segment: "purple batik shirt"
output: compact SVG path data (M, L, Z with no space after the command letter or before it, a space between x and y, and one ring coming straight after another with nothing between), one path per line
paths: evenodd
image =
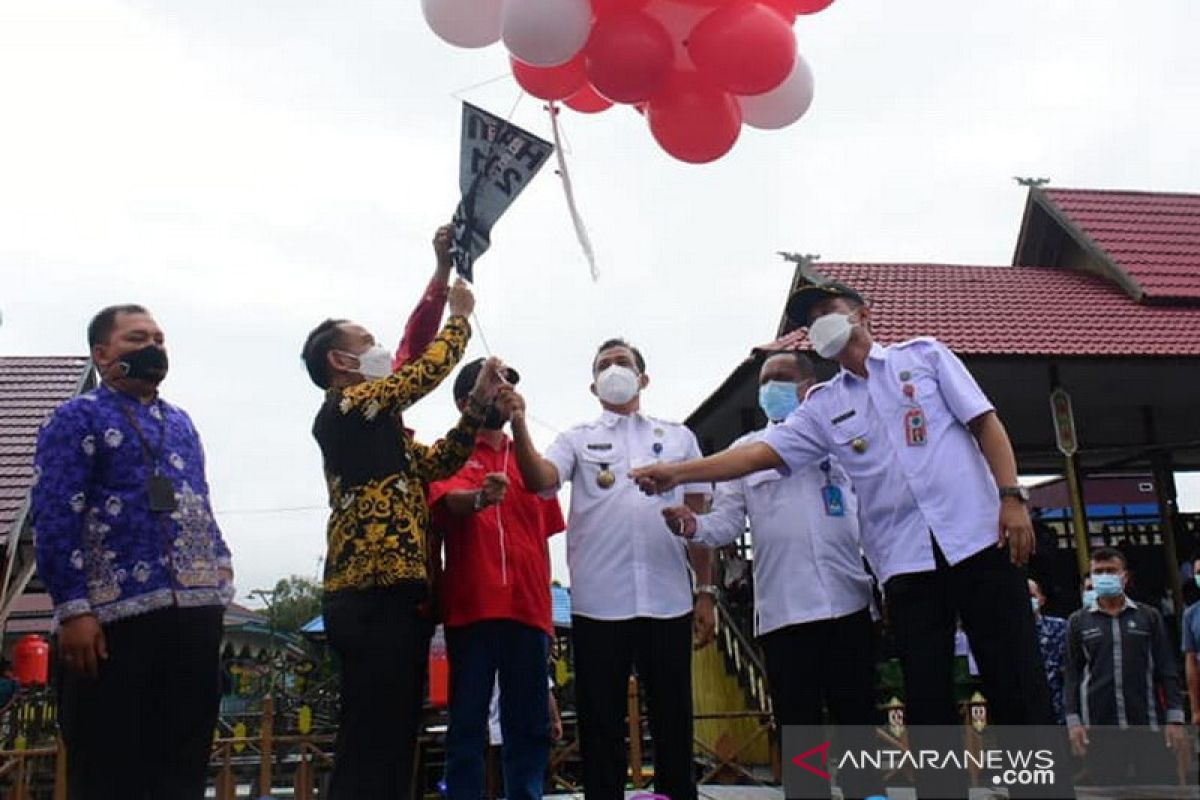
M200 439L187 413L157 397L149 406L103 385L60 406L41 428L36 451L31 509L38 572L53 599L57 622L90 612L104 624L169 606L194 607L226 604L232 597L230 552L213 517ZM168 480L176 502L174 511L153 511L147 485L155 472Z
M794 471L834 454L850 477L858 495L862 546L881 583L895 575L930 571L936 568L931 535L951 565L997 543L1000 505L997 486L968 424L994 408L960 360L941 343L931 338L919 338L886 348L874 343L866 362L868 376L863 379L844 369L827 382L814 387L803 404L785 422L767 429L762 440ZM915 408L924 416L923 444L911 444L906 427Z

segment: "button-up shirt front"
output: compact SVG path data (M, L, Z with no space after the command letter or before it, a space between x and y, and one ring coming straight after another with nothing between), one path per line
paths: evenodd
M574 427L557 438L544 455L558 470L560 483L572 483L567 532L567 553L571 579L573 613L594 619L617 620L639 617L670 618L684 615L692 610L692 589L685 542L668 531L661 512L665 507L682 503L684 492L709 494L709 486L689 487L654 497L645 497L627 475L630 469L659 461L676 463L702 456L693 433L681 424L663 421L638 413L623 416L606 410L598 420Z
M882 583L894 575L928 571L936 568L930 533L951 565L995 544L998 535L999 501L996 483L967 423L994 409L962 362L941 343L927 337L884 348L875 343L866 361L868 375L864 379L844 369L828 382L814 387L807 399L784 423L767 431L763 439L793 471L835 454L859 493L863 548ZM906 429L912 409L924 414L924 444L910 444Z
M749 518L753 549L756 634L761 635L785 626L843 617L868 607L871 600L870 580L863 567L859 538L857 498L844 471L835 460L827 458L819 463L803 467L786 476L776 470L765 470L717 486L711 513L698 517L695 541L719 548L737 539ZM841 495L841 514L829 513L823 493L830 486ZM764 430L743 437L733 444L733 448L762 440Z
M450 479L429 485L429 503L436 523L444 532L446 563L441 583L445 626L462 627L483 620L508 619L545 630L548 635L553 635L550 590L551 576L547 538L566 527L557 498L545 498L526 489L520 470L511 452L511 441L506 436L498 449L480 435L474 451L463 468ZM506 473L509 483L503 502L460 517L447 510L444 500L447 493L480 490L488 474Z
M1081 725L1130 726L1148 725L1155 729L1161 722L1184 723L1184 716L1178 667L1162 617L1155 608L1125 598L1123 607L1115 616L1105 612L1096 602L1075 612L1068 621L1065 684L1066 719L1069 726Z
M212 513L201 441L187 413L159 398L148 404L103 385L60 406L41 429L35 460L32 514L38 571L54 602L58 621L89 612L105 623L170 606L222 605L232 599L233 587L226 582L231 557ZM174 495L174 510L153 511L148 489L152 475L168 480Z

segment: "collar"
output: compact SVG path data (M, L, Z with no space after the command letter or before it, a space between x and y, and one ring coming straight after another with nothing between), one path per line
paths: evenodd
M623 420L629 419L634 420L639 420L644 417L640 411L626 415L618 414L604 408L598 422L606 427L611 428L615 427Z
M867 357L867 361L882 361L886 359L887 352L887 348L880 345L878 341L873 341ZM843 366L835 377L840 377L851 380L865 380Z
M502 440L498 447L493 446L480 431L476 436L476 443L477 447L485 447L496 452L503 452L510 448L512 440L506 434L502 434Z
M118 391L114 389L106 383L101 382L97 388L97 392L102 396L118 401L149 408L156 406L160 406L165 408L166 404L162 399L161 394L156 391L154 398L149 404L143 404L136 398L123 392Z
M1136 603L1130 599L1128 595L1124 595L1124 603L1120 612L1131 609L1136 609ZM1088 608L1088 610L1092 612L1105 613L1099 603L1099 598L1096 598Z

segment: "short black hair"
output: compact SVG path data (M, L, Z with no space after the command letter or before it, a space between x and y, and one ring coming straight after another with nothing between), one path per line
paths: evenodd
M147 309L137 304L119 304L105 307L94 316L87 327L88 348L107 343L113 332L118 314L148 314Z
M329 388L330 378L328 363L328 353L340 344L342 332L339 327L349 320L329 318L320 323L307 335L301 355L309 375L314 384L323 389Z
M776 350L765 352L764 363L771 358L782 356L788 356L794 359L805 379L811 379L816 377L815 368L810 358L802 352L798 350Z
M1123 568L1128 568L1128 562L1126 556L1118 548L1104 546L1096 549L1091 553L1090 558L1091 562L1116 560L1121 563Z
M593 359L592 369L594 373L596 362L600 354L606 350L617 347L622 347L630 350L634 357L637 368L640 373L644 373L646 369L646 365L643 357L639 349L632 345L624 339L619 337L609 339L602 343L597 349Z

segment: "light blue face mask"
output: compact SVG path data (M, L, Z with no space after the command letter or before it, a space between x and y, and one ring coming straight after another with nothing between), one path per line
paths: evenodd
M1092 580L1097 596L1102 598L1107 597L1115 597L1123 594L1123 583L1120 575L1112 574L1092 574Z
M798 393L799 384L792 382L777 381L771 380L759 387L759 404L769 420L777 422L786 419L800 404Z
M1200 574L1198 574L1193 576L1193 579L1198 587L1200 587Z
M1032 611L1036 614L1040 612L1040 604L1038 598L1032 596L1030 597L1031 603Z
M1098 595L1094 589L1086 589L1081 596L1083 608L1087 608L1095 604Z

